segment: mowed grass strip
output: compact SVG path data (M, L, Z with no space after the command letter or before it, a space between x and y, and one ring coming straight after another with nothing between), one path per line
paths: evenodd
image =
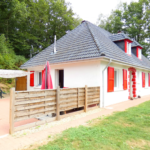
M150 101L148 101L136 107L130 108L125 111L121 112L117 112L110 116L95 119L88 122L88 126L80 126L77 128L71 128L65 131L60 135L56 138L56 140L50 142L46 145L39 147L38 150L100 150L98 149L107 150L141 150L141 149L145 150L149 150L150 148Z

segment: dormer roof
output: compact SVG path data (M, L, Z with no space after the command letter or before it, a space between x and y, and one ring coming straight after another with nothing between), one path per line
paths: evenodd
M134 40L131 45L131 47L135 47L139 46L139 47L143 48L138 42Z
M133 40L125 34L123 33L116 33L118 34L114 34L109 37L112 41L119 41L127 39L131 41Z

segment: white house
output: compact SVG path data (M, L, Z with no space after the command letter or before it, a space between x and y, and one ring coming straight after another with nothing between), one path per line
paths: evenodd
M87 21L83 21L78 27L68 33L57 41L57 45L56 52L54 52L54 44L51 45L38 54L21 66L22 69L26 69L34 72L27 78L27 90L35 90L41 85L42 79L42 71L46 62L49 61L50 63L52 79L54 88L55 89L59 84L61 88L66 87L70 88L73 87L96 86L100 86L100 91L101 107L107 106L113 104L132 99L146 95L150 94L150 62L147 58L142 55L142 46L138 42L134 41L124 34L125 33L112 34L105 30Z

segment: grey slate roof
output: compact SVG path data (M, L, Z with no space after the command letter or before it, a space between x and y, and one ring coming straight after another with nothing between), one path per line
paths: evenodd
M109 38L112 34L105 30L89 22L85 21L76 28L65 35L57 41L57 53L53 55L53 44L48 47L21 66L21 68L25 68L37 66L41 65L45 65L45 62L49 60L50 64L66 62L73 61L82 60L90 58L97 58L101 57L102 52L106 55L105 57L132 65L133 65L145 68L150 69L150 61L142 55L142 60L139 60L136 56L132 54L132 57L128 55L124 52Z
M131 45L133 47L139 46L143 48L138 42L134 40Z
M125 34L123 33L116 33L118 34L114 34L109 37L112 41L118 41L126 39L128 39L132 41L132 39Z

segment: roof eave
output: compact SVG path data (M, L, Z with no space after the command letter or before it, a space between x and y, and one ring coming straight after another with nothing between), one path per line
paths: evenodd
M62 64L75 63L80 62L89 61L100 60L106 57L104 56L98 56L100 57L96 57L84 59L77 60L67 61L55 63L50 63L50 65L58 65ZM42 65L30 66L27 67L26 65L26 67L22 66L19 68L23 69L27 69L39 66L43 66L46 64L40 64Z

